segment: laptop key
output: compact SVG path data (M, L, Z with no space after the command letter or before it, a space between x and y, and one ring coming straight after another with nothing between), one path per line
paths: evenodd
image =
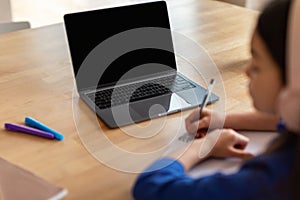
M97 106L101 109L109 108L111 106L119 105L144 99L158 96L171 93L172 92L176 92L187 89L194 88L195 86L184 79L178 76L174 77L175 76L169 76L171 77L166 77L159 79L152 80L145 83L138 83L127 85L128 86L117 87L113 89L102 90L95 93L88 94L88 97L93 100L94 97Z

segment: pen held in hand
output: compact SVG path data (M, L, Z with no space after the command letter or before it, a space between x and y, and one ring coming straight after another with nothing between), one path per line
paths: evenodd
M209 101L209 99L211 95L213 87L214 87L215 81L214 79L211 79L207 89L207 91L203 99L201 104L199 105L200 109L199 114L199 120L201 119L203 110L206 106ZM197 133L184 135L180 137L179 136L179 140L186 142L188 142L196 138L200 138L205 136L207 133L208 129L202 129L195 132Z
M208 87L207 91L205 95L201 104L199 105L200 109L200 118L198 119L201 119L202 112L204 107L206 107L207 104L211 95L213 87L214 87L215 81L214 79L211 79L209 84Z
M207 91L205 95L201 104L200 106L199 104L200 109L199 118L200 121L201 119L203 110L206 106L209 101L209 99L211 95L213 87L214 87L215 81L214 79L211 79L207 89ZM200 134L201 136L202 134L199 130L194 134L194 138L195 137ZM207 132L207 129L205 135L202 136L205 136Z

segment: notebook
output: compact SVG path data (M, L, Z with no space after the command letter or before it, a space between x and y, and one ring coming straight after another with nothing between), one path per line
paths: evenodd
M11 163L1 158L0 159L0 199L6 200L15 199L22 199L39 200L43 199L56 200L61 199L67 195L67 190L54 184L47 181L26 170Z
M83 100L105 123L108 127L113 128L119 127L162 116L199 106L207 90L177 71L176 58L174 51L167 6L165 1L154 1L156 2L141 3L73 13L64 14L64 23L73 69L78 94ZM217 101L219 97L212 93L209 103Z

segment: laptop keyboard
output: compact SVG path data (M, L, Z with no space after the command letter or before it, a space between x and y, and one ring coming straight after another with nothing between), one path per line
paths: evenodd
M110 108L108 107L119 105L144 99L149 98L180 91L197 87L180 76L176 75L177 76L172 76L155 79L127 85L113 88L105 90L98 91L94 93L89 93L88 96L92 101L94 101L97 106L101 109Z

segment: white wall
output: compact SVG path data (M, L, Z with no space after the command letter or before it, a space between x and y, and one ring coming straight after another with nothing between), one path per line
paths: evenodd
M11 10L10 0L0 0L0 22L3 22L12 21L12 17Z

